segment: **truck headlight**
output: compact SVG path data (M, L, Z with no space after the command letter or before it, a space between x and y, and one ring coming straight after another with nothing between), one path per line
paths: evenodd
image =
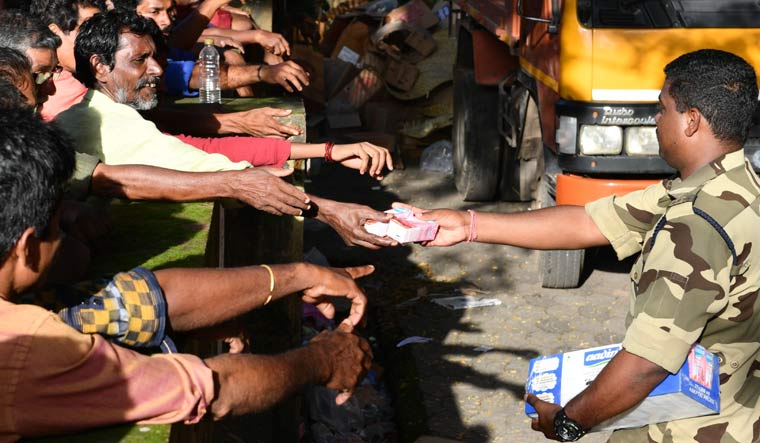
M577 118L568 116L559 116L559 125L556 131L556 141L558 144L560 153L569 154L576 154L577 123Z
M582 125L580 131L580 135L579 142L581 154L588 155L613 155L622 153L622 146L623 132L621 127L617 126Z
M656 127L630 127L625 129L625 150L628 155L633 156L658 155L659 151L659 145L656 133Z

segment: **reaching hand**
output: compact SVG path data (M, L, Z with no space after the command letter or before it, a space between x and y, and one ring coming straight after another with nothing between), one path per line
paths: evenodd
M367 341L351 333L353 327L348 321L344 321L335 331L325 331L316 336L311 342L310 346L319 346L331 368L329 378L324 382L325 386L340 391L335 402L340 405L350 398L354 388L364 377L371 366L372 356L371 349Z
M315 306L325 317L333 319L335 311L327 296L342 296L351 301L351 307L348 319L352 325L357 325L363 323L367 300L366 296L354 280L370 274L374 271L374 267L370 265L344 268L329 268L312 265L315 274L312 286L303 292L302 300Z
M279 84L289 92L293 92L293 86L299 91L302 91L304 87L309 85L309 77L307 72L299 65L292 61L287 61L277 65L265 65L261 66L260 73L262 81L272 84Z
M280 34L257 29L256 42L264 48L268 52L279 56L286 55L290 55L290 46L286 39Z
M236 180L232 181L233 192L230 197L238 199L262 211L277 215L287 214L292 215L301 215L303 211L309 208L309 197L295 187L279 178L291 174L294 170L266 167L252 168L241 171L235 175Z
M396 202L392 204L392 208L405 208L411 210L418 219L435 221L440 226L436 236L433 240L423 243L424 246L450 246L466 240L469 234L469 216L466 212L447 209L438 209L432 210L422 209L403 203Z
M536 410L539 416L538 418L532 420L531 428L536 431L542 432L546 438L559 441L564 441L556 435L554 425L554 418L556 414L561 408L561 406L541 400L533 394L525 394L525 401L533 406Z
M240 51L241 55L245 53L244 47L242 43L232 38L227 37L215 36L207 36L203 35L204 39L207 38L214 38L214 46L221 48L230 47L234 48Z
M281 117L286 117L291 114L292 110L267 107L239 112L239 118L236 118L236 125L241 133L248 134L257 137L287 138L291 136L300 135L303 131L298 127L282 123L276 118Z
M332 152L332 158L347 167L359 170L361 174L368 172L370 176L374 177L379 180L383 179L382 172L386 166L389 170L393 170L392 158L390 152L385 148L366 142L341 145L334 145Z
M397 241L387 237L381 237L368 233L363 227L366 222L370 220L385 222L389 221L392 216L383 212L377 211L367 206L349 203L336 202L327 200L319 203L319 213L318 218L331 226L341 237L348 246L361 246L371 249L378 249L384 246L397 246Z

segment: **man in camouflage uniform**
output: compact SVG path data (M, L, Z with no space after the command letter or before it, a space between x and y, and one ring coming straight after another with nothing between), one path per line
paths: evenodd
M760 266L753 265L760 257L760 182L745 159L743 147L757 102L758 90L754 70L741 58L723 51L704 50L683 55L665 67L666 79L660 95L660 109L656 117L661 156L679 172L676 177L622 197L611 196L581 207L568 206L517 214L477 214L477 218L466 213L448 210L420 211L420 218L438 220L442 230L431 245L445 246L469 239L539 249L575 249L611 244L620 259L642 252L631 272L631 303L623 349L613 358L597 379L584 391L562 408L529 395L525 398L540 414L531 426L554 440L573 441L601 422L635 406L670 373L678 372L694 343L699 343L718 356L720 367L721 413L614 432L610 442L760 442L760 371L760 313Z

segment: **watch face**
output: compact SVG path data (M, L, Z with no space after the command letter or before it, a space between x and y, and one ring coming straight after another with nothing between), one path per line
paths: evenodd
M562 408L556 415L554 420L555 432L563 441L576 441L582 437L585 433L585 432L579 424L567 417L567 416Z

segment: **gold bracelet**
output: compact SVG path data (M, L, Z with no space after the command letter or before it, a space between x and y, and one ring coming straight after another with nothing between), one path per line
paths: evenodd
M268 271L270 279L269 291L270 293L264 303L263 306L265 306L271 301L272 297L272 293L275 287L275 279L273 271L270 266L264 264L259 265L264 268Z

